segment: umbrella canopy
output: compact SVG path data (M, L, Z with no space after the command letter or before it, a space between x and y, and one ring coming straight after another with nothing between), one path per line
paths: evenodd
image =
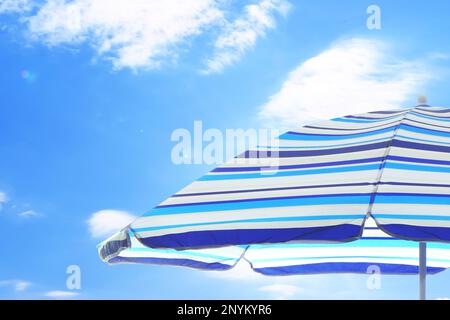
M377 264L384 273L407 274L421 272L421 298L425 291L425 274L439 272L448 267L448 244L450 239L450 109L420 105L414 108L374 112L332 119L287 132L276 139L272 144L247 151L195 181L148 212L99 246L101 259L110 263L131 262L160 263L210 269L229 269L242 257L249 261L255 271L265 274L292 274L340 272L366 273L369 264ZM433 242L428 244L428 265L426 265L426 242ZM372 227L364 229L365 221L371 221ZM376 234L367 237L366 233Z
M371 215L382 230L399 238L423 241L450 241L450 126L450 109L420 106L410 109L376 112L333 119L285 133L278 138L275 146L260 146L255 150L247 151L192 183L133 222L128 228L143 245L154 248L187 249L296 241L350 241L360 238L365 218ZM129 246L128 234L125 229L103 245L101 250L103 257L114 255L120 250Z
M288 243L224 247L218 248L185 250L165 249L155 249L147 247L140 243L132 233L129 234L130 246L115 256L103 259L110 264L125 263L139 263L181 266L207 270L228 270L235 266L240 259L248 261L254 271L266 275L316 274L325 273L360 273L365 274L371 271L370 266L376 266L378 271L384 274L419 274L419 243L411 241L397 239L388 235L379 229L373 219L369 218L366 222L361 239L352 242L342 243ZM428 245L427 273L432 274L440 272L450 267L450 244L438 243L432 243Z

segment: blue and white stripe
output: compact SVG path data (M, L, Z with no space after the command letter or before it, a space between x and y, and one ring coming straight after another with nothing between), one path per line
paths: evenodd
M195 181L136 220L126 229L100 246L101 257L107 261L121 257L122 253L133 247L132 239L136 239L142 246L157 249L195 250L205 248L229 247L241 249L248 246L246 256L256 250L256 245L267 246L296 242L345 242L361 239L364 221L372 216L381 229L398 238L425 241L450 242L450 109L431 107L418 107L387 112L375 112L333 119L282 134L271 146L263 146L247 151Z
M136 239L133 234L129 233L130 247L123 250L116 256L104 260L111 264L126 263L138 263L180 266L206 270L229 270L241 259L246 260L254 271L266 275L318 274L323 273L366 273L381 272L381 274L417 274L419 270L419 251L417 242L397 239L386 234L377 227L373 219L369 218L365 223L363 234L359 240L345 243L295 243L261 244L245 246L234 246L206 249L185 250L163 249L153 249L145 246ZM427 253L427 272L431 274L441 272L450 266L450 244L429 243Z
M365 224L363 235L359 240L345 243L325 244L290 243L265 245L253 245L246 251L245 258L256 272L268 275L317 274L324 273L368 273L379 272L383 274L417 274L419 270L419 243L414 241L401 240L388 235L378 228L373 219L369 218ZM443 271L450 266L450 244L430 243L427 249L427 272L431 274Z
M131 225L132 230L145 245L156 248L190 249L211 246L244 245L258 243L274 243L298 240L320 240L347 241L359 238L363 221L366 215L379 171L396 128L404 116L405 111L388 115L368 114L371 120L348 117L352 122L348 123L339 118L319 125L326 128L305 127L280 136L276 152L267 159L268 163L278 163L274 171L265 170L265 162L268 148L263 146L246 152L194 182L147 213ZM261 166L254 165L262 160Z
M398 129L390 147L374 199L371 213L381 227L389 233L401 238L428 241L450 241L450 109L438 108L415 108L406 114Z
M232 246L228 247L194 250L157 249L150 248L140 243L131 232L129 236L130 245L126 250L122 250L119 254L106 260L109 264L124 263L136 263L155 264L170 265L188 267L199 269L214 270L227 270L233 267L241 257L245 251L246 247Z

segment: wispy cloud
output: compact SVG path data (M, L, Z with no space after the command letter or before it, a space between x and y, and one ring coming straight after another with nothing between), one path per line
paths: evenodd
M2 209L2 205L3 205L8 202L8 206L7 207L5 206L8 212L22 218L27 218L41 216L34 210L32 210L30 205L26 203L17 203L17 201L10 200L5 192L0 192L0 210Z
M28 217L35 217L39 214L33 210L28 210L18 213L18 216L21 217L27 218Z
M207 67L203 73L217 73L222 71L225 67L234 63L240 59L244 53L254 46L258 38L264 36L267 30L276 27L275 16L277 14L285 16L290 9L290 5L287 1L281 0L263 0L258 3L247 5L244 9L244 14L233 22L227 24L215 43L215 52L212 58L207 61Z
M31 286L31 283L27 281L21 280L2 280L4 281L0 281L0 286L9 286L13 288L15 292L22 292L24 291Z
M91 236L95 238L109 236L113 234L121 229L126 226L133 221L136 217L129 213L124 211L114 210L103 210L93 213L87 222Z
M1 192L0 190L0 210L1 210L4 203L8 200L7 197L6 193L5 192Z
M32 1L30 0L0 0L0 13L7 13L24 12L29 11L32 7Z
M79 296L79 292L69 291L53 290L55 291L50 291L45 293L44 296L51 298L58 299L70 299Z
M426 67L426 60L408 60L397 58L387 43L381 41L361 38L352 38L336 42L324 51L302 63L290 73L279 91L270 97L269 101L261 107L260 118L270 126L283 127L297 127L305 122L380 109L397 108L413 96L417 97L422 92L423 88L432 77L432 71Z
M235 20L231 18L236 16L236 5L224 0L175 0L153 1L131 0L46 0L42 1L12 0L0 0L0 13L20 13L19 21L25 25L31 40L44 43L50 47L61 46L78 46L88 43L96 52L96 56L111 61L115 69L130 68L134 70L143 69L154 69L176 61L179 54L196 37L206 34L210 36L219 34L214 46L215 50L214 56L207 63L208 73L221 71L225 66L235 62L250 48L255 44L257 38L263 36L266 30L275 27L275 12L284 15L289 7L287 0L264 0L244 6L244 14Z
M119 69L124 67L137 68L143 67L150 68L156 68L165 60L176 56L175 46L195 35L201 33L202 29L222 18L222 14L214 0L207 0L184 1L177 0L155 1L127 0L80 0L70 1L48 0L45 5L40 8L36 14L28 19L30 33L36 39L41 40L51 46L62 44L88 43L94 47L99 55L111 60L115 68Z

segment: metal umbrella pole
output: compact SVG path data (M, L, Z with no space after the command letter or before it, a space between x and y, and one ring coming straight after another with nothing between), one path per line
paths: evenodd
M420 290L420 300L426 300L426 280L427 268L426 263L427 265L426 258L426 252L427 246L426 242L420 242L419 245L419 270Z
M426 258L426 251L427 247L426 242L420 242L419 245L419 262L420 294L420 300L426 300L426 277L427 273ZM419 96L418 101L419 105L428 106L427 103L427 97L425 96Z

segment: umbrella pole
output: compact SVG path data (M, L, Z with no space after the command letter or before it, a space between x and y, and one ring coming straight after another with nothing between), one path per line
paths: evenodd
M426 242L420 242L419 245L419 267L420 287L420 300L426 300L426 276L427 272L426 259L426 252L427 246Z

